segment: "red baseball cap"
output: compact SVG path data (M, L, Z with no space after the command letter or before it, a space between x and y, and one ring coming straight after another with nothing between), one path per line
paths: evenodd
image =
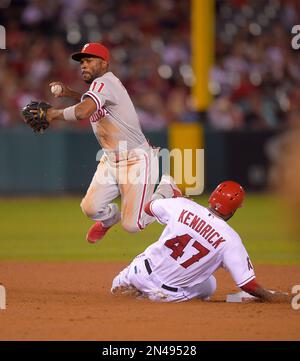
M74 53L70 56L76 61L80 61L83 57L88 57L89 55L99 57L103 59L108 62L109 62L110 58L110 54L108 49L103 45L99 43L88 43L83 46L81 52Z

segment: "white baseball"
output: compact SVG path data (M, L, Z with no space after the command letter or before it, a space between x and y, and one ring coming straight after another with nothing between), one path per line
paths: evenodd
M62 93L63 90L61 85L57 84L56 85L52 85L51 88L51 92L55 95L60 95L58 94Z

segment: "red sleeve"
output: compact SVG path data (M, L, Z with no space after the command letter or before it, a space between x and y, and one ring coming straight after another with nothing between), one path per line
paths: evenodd
M151 205L152 201L149 202L145 205L144 210L148 215L153 216L154 216L154 215L151 210Z
M251 294L251 293L256 291L256 290L259 286L254 278L253 280L252 280L239 288L243 289L242 290L246 292Z

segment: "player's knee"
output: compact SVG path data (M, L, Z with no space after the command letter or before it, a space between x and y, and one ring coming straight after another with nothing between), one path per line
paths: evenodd
M116 293L116 289L120 286L120 275L117 275L114 279L112 283L111 289L111 293Z
M139 228L137 223L131 222L127 220L122 220L122 225L123 229L127 231L128 232L132 233L136 233L136 232L140 231L140 228Z
M80 206L82 210L83 213L89 218L93 218L98 212L97 208L95 207L93 203L89 202L88 202L86 198L84 198L81 203Z
M213 276L211 276L207 281L206 288L207 294L208 296L212 296L215 292L217 288L217 282L215 277Z

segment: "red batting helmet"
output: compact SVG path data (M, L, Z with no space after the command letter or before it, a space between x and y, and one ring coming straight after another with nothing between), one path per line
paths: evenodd
M209 201L210 206L219 213L224 216L227 216L235 212L237 208L241 207L245 196L245 192L241 185L233 181L225 181L220 183L217 187L211 194Z

